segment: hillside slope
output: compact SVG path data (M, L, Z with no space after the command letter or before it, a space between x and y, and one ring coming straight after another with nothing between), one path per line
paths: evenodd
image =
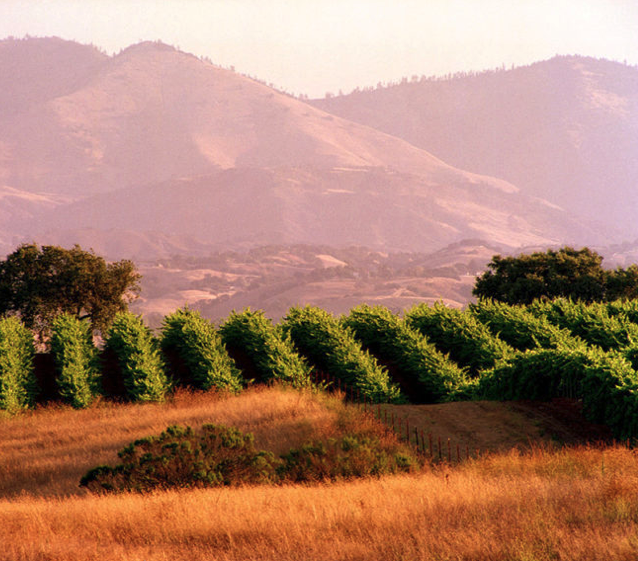
M181 252L198 252L208 244L250 246L272 243L356 244L378 248L430 251L471 236L510 246L601 242L610 235L543 201L521 195L517 187L506 181L457 169L412 144L369 127L336 117L255 81L216 66L161 43L140 43L110 58L92 48L54 39L0 42L0 79L17 84L5 96L7 121L0 131L0 186L22 210L0 227L0 243L7 252L19 239L70 244L90 238L96 245L118 248L118 257L129 257L146 247L144 258L151 259L171 248ZM32 60L46 61L34 66Z
M348 95L313 101L313 105L336 115L377 128L431 152L454 166L506 179L521 188L526 194L546 199L574 212L623 229L628 237L637 235L638 192L635 187L638 182L638 69L615 62L575 56L557 58L520 68L437 80L425 79L370 91L357 91Z

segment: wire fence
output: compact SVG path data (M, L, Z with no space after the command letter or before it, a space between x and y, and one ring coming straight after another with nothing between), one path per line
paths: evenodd
M376 403L362 395L360 391L342 380L324 372L318 371L312 371L312 381L329 391L341 393L345 401L361 409L364 414L372 416L384 425L387 430L392 432L401 440L407 443L419 455L433 462L459 463L469 459L478 457L480 453L479 448L471 447L469 442L455 442L450 438L445 438L425 430L407 416L400 415L388 409L387 404Z

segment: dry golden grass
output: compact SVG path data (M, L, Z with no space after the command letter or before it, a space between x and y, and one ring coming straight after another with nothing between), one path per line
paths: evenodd
M43 496L42 486L33 485L31 494L0 499L0 560L222 560L466 560L479 561L630 560L638 559L638 455L624 447L559 449L540 449L527 453L494 454L456 466L429 467L420 474L307 486L251 487L155 493L150 495L93 496L72 491L75 496ZM167 406L107 406L84 412L43 410L18 419L0 422L1 438L24 431L32 435L20 455L17 441L0 453L6 487L5 459L9 453L15 470L22 460L30 470L29 454L38 455L43 463L47 444L38 433L50 435L58 468L65 463L64 448L68 448L68 461L78 461L83 455L74 448L99 449L99 440L87 445L87 433L99 432L116 449L115 443L162 430L168 421L195 424L215 420L236 423L261 435L262 441L282 446L288 429L303 439L314 430L332 432L339 405L310 395L268 389L227 400L188 395ZM270 429L279 432L279 437L265 436ZM69 438L61 436L65 429L73 431ZM110 460L98 454L100 462Z
M338 401L327 407L326 400L312 394L273 388L267 389L257 387L232 399L212 393L179 393L166 404L117 404L105 402L85 410L75 410L69 407L44 407L14 418L0 419L0 497L14 496L24 493L47 496L57 496L81 493L78 483L83 474L96 465L118 463L117 452L133 440L162 432L168 425L177 424L198 427L205 423L229 424L254 434L257 447L281 453L311 438L324 438L337 430L335 425L338 414Z

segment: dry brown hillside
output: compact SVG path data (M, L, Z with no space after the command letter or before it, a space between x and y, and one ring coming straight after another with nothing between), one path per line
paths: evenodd
M524 67L476 74L458 75L440 79L423 79L368 91L356 91L348 95L313 101L315 106L340 116L387 132L431 152L454 166L506 179L521 188L526 194L550 200L564 208L625 230L628 239L638 234L634 218L638 210L638 198L635 187L638 181L638 69L621 63L578 56L563 56Z
M0 79L17 84L5 95L6 113L13 115L0 130L0 187L27 205L0 228L0 242L8 252L19 239L66 245L83 241L79 233L101 246L115 239L123 258L142 248L164 247L182 251L203 244L250 246L274 243L356 244L382 249L430 251L472 236L514 247L570 242L588 243L604 239L606 235L542 200L523 196L515 185L498 178L471 173L452 166L400 138L330 114L248 78L158 42L136 44L111 57L87 47L55 39L4 41L0 43ZM41 93L50 86L51 96Z

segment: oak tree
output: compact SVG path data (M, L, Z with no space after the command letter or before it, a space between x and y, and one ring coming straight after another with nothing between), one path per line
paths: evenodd
M33 330L42 338L48 336L53 319L61 313L68 313L80 319L89 319L94 332L104 334L118 312L126 311L130 302L140 293L139 281L141 277L132 261L126 260L109 263L92 251L86 251L75 245L71 250L55 246L41 246L33 243L21 245L0 264L0 315L14 315L19 317L27 327Z

